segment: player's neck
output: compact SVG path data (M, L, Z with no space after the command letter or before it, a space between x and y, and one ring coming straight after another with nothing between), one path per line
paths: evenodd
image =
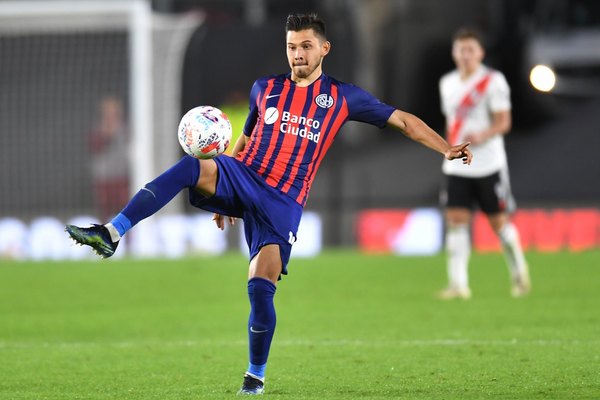
M317 80L319 79L322 74L322 69L318 68L305 78L301 78L297 76L292 72L290 78L298 87L305 87L309 86Z
M461 80L466 80L470 78L479 71L480 67L481 69L481 64L478 65L474 67L475 68L469 69L464 68L458 70Z

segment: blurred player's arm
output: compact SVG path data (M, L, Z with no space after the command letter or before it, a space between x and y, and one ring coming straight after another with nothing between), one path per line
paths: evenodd
M512 119L510 110L492 112L492 123L488 128L475 134L467 133L465 136L465 140L470 142L474 145L484 142L496 135L505 135L510 132L512 125Z
M236 157L238 154L244 150L250 138L244 134L241 134L234 145L232 152L232 157Z
M396 109L391 115L388 120L387 125L391 126L403 132L407 137L428 147L444 155L446 159L451 160L461 158L464 164L470 164L472 159L472 154L467 146L471 143L467 142L454 146L450 146L446 141L419 118L412 114Z

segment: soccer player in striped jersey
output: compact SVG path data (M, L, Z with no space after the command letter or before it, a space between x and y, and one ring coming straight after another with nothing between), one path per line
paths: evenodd
M412 139L442 154L447 160L460 159L468 165L472 157L467 143L451 146L417 117L385 104L359 87L338 81L322 73L322 62L332 47L326 36L324 22L315 15L289 15L286 24L286 52L291 72L257 80L251 89L249 114L242 135L235 144L231 157L222 155L210 160L200 160L187 156L140 190L110 223L84 228L69 225L66 229L75 241L90 246L105 258L112 255L120 239L131 227L160 209L183 189L189 189L190 202L195 206L215 213L214 219L219 228L224 229L225 219L243 218L247 243L250 251L248 283L250 314L248 324L249 346L249 362L240 394L259 394L263 393L266 364L275 328L276 317L273 302L277 283L282 274L287 274L287 266L304 206L319 165L343 124L349 120L362 121L382 128L387 125L396 128Z
M443 171L446 177L446 187L442 192L442 201L446 209L446 234L448 286L438 294L442 299L471 298L467 272L470 250L469 226L475 204L486 214L491 226L500 239L509 268L512 282L511 294L516 298L530 293L530 283L528 266L521 248L518 231L510 221L509 214L515 207L509 184L507 160L503 136L510 131L511 123L510 89L503 74L482 64L484 51L480 35L475 31L463 28L456 33L453 39L452 55L457 68L443 76L440 81L440 93L443 112L446 117L449 144L465 141L472 143L472 150L475 156L473 164L467 168L459 163L443 162Z

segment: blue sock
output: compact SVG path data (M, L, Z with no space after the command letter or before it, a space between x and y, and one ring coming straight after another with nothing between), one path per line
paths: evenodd
M176 194L187 187L195 187L199 178L200 170L200 165L198 160L190 156L186 155L174 165L135 194L126 206L111 222L115 227L121 236L140 221L154 214L175 197Z
M132 225L131 221L124 215L121 213L119 213L109 222L114 226L121 236L130 229L131 229Z
M251 308L248 324L250 362L248 372L259 378L264 378L266 365L270 347L274 332L276 323L276 315L273 300L276 290L276 286L269 280L262 278L253 278L248 281L248 292Z

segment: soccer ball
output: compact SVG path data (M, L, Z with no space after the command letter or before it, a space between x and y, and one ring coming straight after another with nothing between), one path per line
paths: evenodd
M224 152L229 145L232 135L232 131L231 124L226 114L216 107L208 106L198 106L188 111L182 118L179 124L178 131L178 137L180 145L186 153L194 157L202 159L210 159Z

